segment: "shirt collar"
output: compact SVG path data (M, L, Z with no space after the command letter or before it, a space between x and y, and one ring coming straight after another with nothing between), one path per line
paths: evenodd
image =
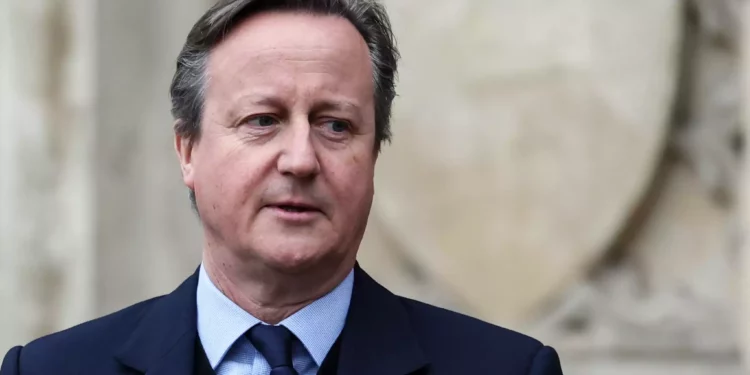
M216 369L234 343L249 329L262 322L237 305L217 289L206 273L205 268L201 264L196 295L197 307L197 327L200 339L212 368ZM353 285L353 269L338 286L326 295L316 300L279 323L289 329L303 344L319 367L343 329L350 303Z

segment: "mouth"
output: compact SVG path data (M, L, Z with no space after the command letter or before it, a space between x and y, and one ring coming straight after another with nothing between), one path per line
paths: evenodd
M323 213L320 209L309 204L294 202L280 202L282 203L270 204L265 207L270 210L276 218L276 219L288 224L296 225L309 224L319 219Z
M286 204L282 204L280 205L271 205L270 207L282 210L286 212L300 213L303 212L312 212L317 211L317 212L321 211L313 207L300 205Z
M321 209L313 205L305 203L299 202L279 202L281 203L271 204L266 206L266 208L269 208L280 214L287 215L287 216L292 215L304 215L321 214L323 213Z

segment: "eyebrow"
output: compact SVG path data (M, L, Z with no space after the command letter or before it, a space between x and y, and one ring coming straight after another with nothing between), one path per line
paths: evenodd
M285 106L285 102L276 96L271 95L253 94L243 95L243 96L239 98L238 102L245 104L249 104L265 106L276 107L281 108Z
M285 101L276 95L268 94L246 94L237 98L237 103L248 103L258 105L264 105L278 107L282 107L286 105ZM359 110L360 106L356 102L343 99L324 99L315 104L313 108L320 110Z
M329 111L346 113L352 116L351 120L358 122L363 121L362 107L357 102L341 98L334 99L323 99L314 103L310 111L313 114ZM246 107L247 105L271 107L280 110L288 110L286 101L277 95L269 93L248 93L237 98L236 103L232 112L241 112L241 108ZM234 117L239 113L233 113Z
M359 115L361 108L356 103L344 100L323 100L313 106L312 112L330 111L353 112Z
M250 93L246 94L243 94L236 97L229 102L228 112L230 117L235 118L244 115L244 111L247 110L248 106L264 106L279 109L285 109L285 102L278 97L279 96Z

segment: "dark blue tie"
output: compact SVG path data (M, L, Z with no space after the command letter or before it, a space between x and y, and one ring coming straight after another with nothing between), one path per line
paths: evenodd
M292 357L292 345L295 338L292 332L283 326L273 326L261 324L257 324L246 333L246 336L260 353L267 361L271 368L270 375L298 375L298 372L293 368Z

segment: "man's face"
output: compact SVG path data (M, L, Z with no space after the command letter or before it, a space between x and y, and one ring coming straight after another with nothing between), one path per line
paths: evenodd
M372 69L367 44L351 23L341 17L285 12L269 12L254 16L242 23L211 53L207 71L208 79L201 138L192 145L178 136L176 140L185 184L195 192L199 212L210 251L226 252L220 256L262 263L271 268L290 271L303 269L322 261L331 262L353 261L365 228L373 196L373 177L376 158Z

